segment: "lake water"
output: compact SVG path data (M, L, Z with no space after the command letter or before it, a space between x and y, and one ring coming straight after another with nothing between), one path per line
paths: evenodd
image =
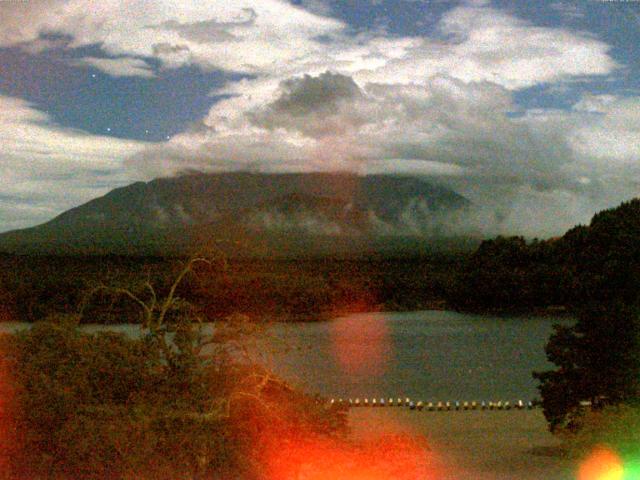
M553 323L571 324L571 320L534 317L520 318L469 315L446 311L421 311L404 313L370 313L349 315L329 322L277 324L272 328L270 340L261 342L259 350L264 353L263 359L287 380L309 392L331 397L410 397L427 401L450 400L528 400L537 396L536 382L531 376L531 371L551 368L544 354L544 346L552 330ZM136 334L137 326L121 325L110 329ZM3 324L0 330L19 328L17 324ZM90 329L105 328L91 325Z
M544 348L554 323L571 324L571 320L543 318L502 318L462 314L446 311L422 311L405 313L377 313L350 315L330 322L301 324L282 324L275 327L275 337L288 340L292 351L274 354L273 367L286 378L309 391L337 397L391 397L406 396L426 400L527 400L537 396L536 382L530 374L535 370L545 370L552 366L546 359Z

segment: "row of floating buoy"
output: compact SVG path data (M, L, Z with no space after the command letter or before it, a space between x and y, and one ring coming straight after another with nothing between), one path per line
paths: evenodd
M478 402L474 401L436 402L425 402L421 401L415 402L409 398L387 398L373 399L366 398L362 399L358 398L345 400L332 398L329 404L334 405L354 407L407 407L412 410L443 411L478 410L516 410L533 409L535 405L532 401L525 402L522 400L512 403L508 401L482 401Z

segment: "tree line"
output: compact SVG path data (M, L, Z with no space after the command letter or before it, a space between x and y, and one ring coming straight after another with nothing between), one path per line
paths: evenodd
M571 327L557 325L546 346L547 357L557 367L553 370L533 373L539 381L543 410L552 431L577 432L590 422L590 409L635 408L640 402L640 275L640 199L636 199L596 214L588 225L574 227L560 238L527 242L523 237L500 237L486 241L464 262L456 275L448 294L449 304L461 310L527 312L559 307L575 317L577 322ZM638 419L636 414L625 414L627 418Z
M226 267L197 280L188 277L178 288L179 296L202 307L212 321L237 312L258 320L265 318L287 321L294 320L310 321L326 319L346 312L368 310L419 310L442 304L452 273L461 256L433 256L406 258L372 258L348 259L331 257L299 260L239 259L228 260ZM161 293L166 293L183 259L174 257L91 256L87 257L33 256L0 255L0 321L7 320L34 322L53 314L72 314L88 290L103 282L136 289L150 280ZM115 298L100 293L94 297L92 305L83 320L93 323L136 323L138 314L128 297Z

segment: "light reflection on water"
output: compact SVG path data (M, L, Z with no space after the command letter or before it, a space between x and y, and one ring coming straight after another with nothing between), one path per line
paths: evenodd
M408 396L428 400L530 399L537 396L536 383L531 376L531 371L549 368L543 348L552 330L553 323L571 324L569 319L529 318L504 318L468 315L445 311L424 311L420 312L358 314L319 324L275 325L274 330L275 337L288 341L293 349L276 357L275 368L286 377L311 391L331 396L358 397Z
M543 370L550 367L545 358L544 346L552 330L553 323L571 324L571 320L534 317L516 318L469 315L446 311L421 311L423 312L354 314L328 322L281 324L274 325L267 339L254 348L255 353L289 381L311 392L328 396L359 397L407 396L429 400L529 399L537 396L536 383L531 376L532 370ZM132 335L140 335L139 325L86 325L84 329L94 331L106 328ZM20 323L0 323L0 332L27 327Z

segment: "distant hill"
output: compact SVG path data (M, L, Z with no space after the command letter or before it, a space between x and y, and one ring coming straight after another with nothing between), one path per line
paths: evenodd
M452 190L408 176L307 173L266 174L235 172L211 174L199 173L135 183L118 189L70 210L39 226L0 234L0 251L15 253L180 253L199 243L215 242L225 250L248 249L263 255L280 255L348 253L352 251L412 251L424 247L425 242L438 248L448 248L459 241L450 238L447 226L453 216L463 215L471 202Z

